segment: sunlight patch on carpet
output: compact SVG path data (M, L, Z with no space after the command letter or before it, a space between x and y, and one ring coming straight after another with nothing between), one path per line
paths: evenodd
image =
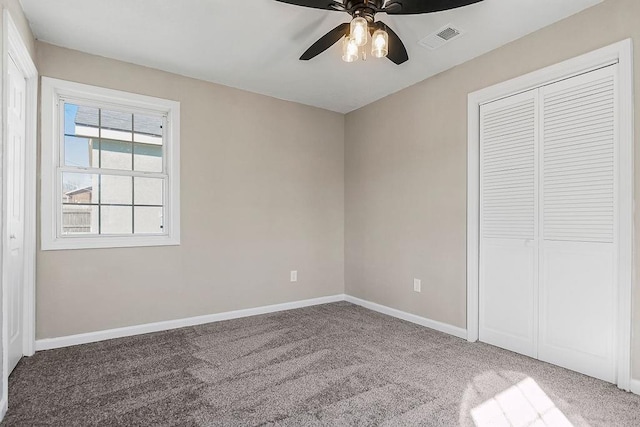
M535 426L548 426L569 427L573 425L534 380L528 377L515 385L499 393L470 410L472 418L477 427L502 426L516 427Z

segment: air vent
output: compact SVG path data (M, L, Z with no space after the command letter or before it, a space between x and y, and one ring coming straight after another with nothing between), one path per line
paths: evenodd
M453 38L461 34L460 33L457 29L451 27L447 27L447 28L437 34L437 36L441 38L446 41L448 41Z
M434 50L440 47L446 43L456 38L461 36L464 32L460 29L450 24L443 27L426 37L420 40L419 44L427 48Z

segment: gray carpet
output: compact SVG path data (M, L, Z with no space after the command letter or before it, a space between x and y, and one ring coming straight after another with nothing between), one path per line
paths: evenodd
M9 381L9 410L2 425L19 426L51 425L62 426L112 425L213 426L272 425L290 426L349 425L422 426L567 425L640 426L640 398L599 380L480 343L472 343L343 302L331 304L43 352L21 361Z

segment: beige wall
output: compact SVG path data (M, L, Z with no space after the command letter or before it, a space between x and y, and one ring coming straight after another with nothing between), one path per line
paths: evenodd
M41 75L181 101L181 185L182 245L174 247L57 251L39 251L37 258L37 339L46 338L246 308L343 293L344 289L344 115L74 51L36 42L37 64ZM289 283L289 270L298 270L298 283Z
M467 94L492 85L631 37L635 45L636 123L640 123L640 0L606 0L604 3L349 114L346 119L345 195L346 263L345 283L348 294L465 328L466 318L466 184ZM634 377L640 379L640 285L635 281L634 343ZM636 151L636 199L640 199L640 147ZM640 248L640 214L636 214L635 243ZM422 294L412 291L414 277L422 279ZM636 268L640 267L640 256L636 251ZM637 132L636 147L640 140Z

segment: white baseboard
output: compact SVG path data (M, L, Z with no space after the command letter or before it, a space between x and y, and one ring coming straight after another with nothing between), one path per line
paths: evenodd
M138 325L74 335L36 340L35 345L36 351L46 350L96 342L106 340L180 328L276 312L341 301L346 301L394 317L414 323L461 338L466 339L467 333L466 329L461 328L405 312L344 294L338 294L330 296L259 307L232 311L214 314Z
M636 379L631 379L630 382L630 390L632 393L640 395L640 380Z
M416 315L392 308L365 300L355 297L349 295L345 295L345 300L352 303L366 308L381 313L417 324L445 333L467 340L467 330L462 328Z
M329 296L253 308L187 318L145 324L74 335L36 340L35 347L36 351L46 350L77 345L130 336L174 329L191 326L264 314L335 302L344 301L346 297L342 294Z

